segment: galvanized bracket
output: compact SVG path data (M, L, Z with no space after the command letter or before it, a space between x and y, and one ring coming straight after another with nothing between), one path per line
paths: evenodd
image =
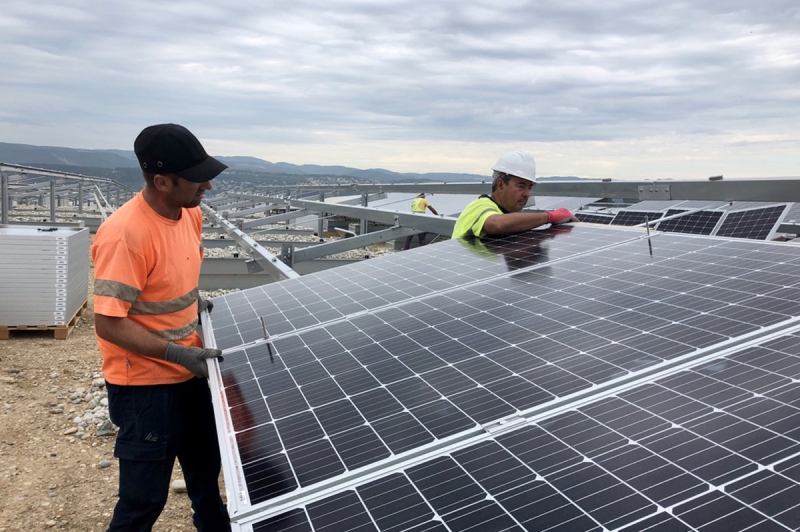
M639 200L671 200L670 186L666 184L651 184L653 185L638 186Z

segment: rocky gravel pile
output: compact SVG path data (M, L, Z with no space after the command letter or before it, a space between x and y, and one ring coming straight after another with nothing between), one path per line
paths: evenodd
M9 223L18 222L50 222L50 210L49 206L21 205L15 207L9 212ZM56 222L66 223L73 222L75 217L101 217L100 211L95 210L84 207L83 212L79 214L77 206L64 206L56 208Z

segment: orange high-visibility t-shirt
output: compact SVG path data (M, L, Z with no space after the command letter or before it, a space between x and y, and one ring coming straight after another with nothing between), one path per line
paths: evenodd
M172 220L162 217L153 210L139 193L116 211L99 227L91 251L95 266L94 301L94 313L112 317L127 317L155 335L180 345L189 346L202 346L202 340L196 331L198 283L203 254L201 237L202 215L200 208L183 209L180 220ZM180 383L192 378L193 374L182 366L162 360L133 353L98 337L98 343L103 357L102 372L108 382L119 385L147 385Z

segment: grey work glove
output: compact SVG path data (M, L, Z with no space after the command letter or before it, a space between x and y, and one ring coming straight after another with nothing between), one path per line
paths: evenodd
M207 359L220 357L222 351L218 349L181 346L170 342L165 353L165 360L174 363L182 365L196 376L205 379L209 378Z
M198 303L198 315L205 310L210 314L214 306L213 302L209 300L198 297L197 301Z

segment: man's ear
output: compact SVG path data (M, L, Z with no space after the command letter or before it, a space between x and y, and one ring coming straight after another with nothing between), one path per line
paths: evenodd
M171 178L162 174L155 174L153 181L154 185L157 190L165 192L170 192L172 188L173 183Z

